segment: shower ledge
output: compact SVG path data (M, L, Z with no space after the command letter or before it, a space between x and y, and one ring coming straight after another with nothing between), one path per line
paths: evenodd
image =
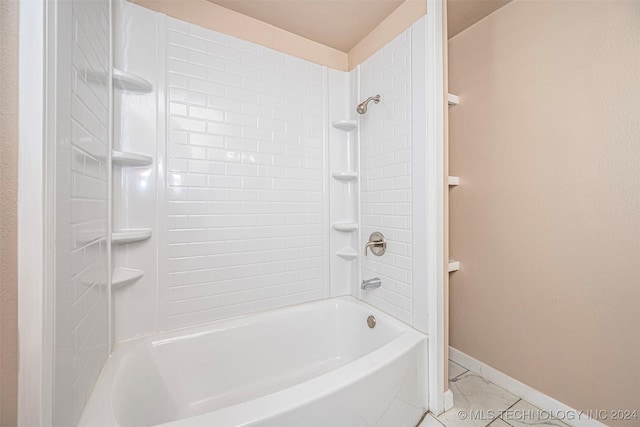
M120 90L127 92L143 94L150 93L153 91L153 85L145 79L132 73L114 68L113 71L113 87Z
M152 230L149 228L141 228L137 229L126 229L118 231L112 233L112 244L123 244L141 241L146 240L150 238L152 234Z
M333 223L333 228L338 231L349 232L350 232L354 231L358 229L358 224L356 223Z
M357 258L358 254L353 248L349 247L346 247L336 252L336 255L346 260L352 260L356 258Z
M113 88L125 92L141 94L151 93L153 91L153 87L151 83L145 79L132 73L114 68L112 74ZM86 78L88 82L102 86L106 86L108 75L105 71L100 71L86 70Z
M125 268L114 268L112 274L112 290L118 289L126 286L133 283L139 279L144 276L144 271L135 269Z
M125 152L114 150L112 152L112 162L114 165L128 167L150 166L153 162L153 158L147 155L135 153Z
M348 172L334 171L333 173L332 171L332 176L336 179L342 181L349 181L356 180L358 176L358 172Z
M354 130L357 126L357 120L338 120L332 122L332 126L337 129L349 132L349 131Z

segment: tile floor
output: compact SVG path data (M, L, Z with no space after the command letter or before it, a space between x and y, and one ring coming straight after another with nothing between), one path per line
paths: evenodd
M545 412L540 410L529 403L515 396L460 365L449 361L449 383L454 395L454 408L436 417L429 412L418 427L483 427L487 426L496 427L517 427L534 426L557 427L568 427L568 425L558 420L549 418Z

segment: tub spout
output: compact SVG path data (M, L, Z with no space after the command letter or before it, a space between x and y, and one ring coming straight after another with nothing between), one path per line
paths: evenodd
M381 279L379 278L370 278L372 279L363 280L361 285L361 289L364 290L372 289L373 288L377 288L381 287Z

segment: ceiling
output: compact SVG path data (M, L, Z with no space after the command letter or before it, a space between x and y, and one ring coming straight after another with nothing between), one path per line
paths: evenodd
M447 0L447 15L448 37L449 39L513 0Z
M221 6L270 24L298 35L344 52L348 52L387 17L392 12L405 1L403 0L208 0Z
M208 0L214 3L314 41L347 53L359 42L376 27L392 12L406 0ZM448 38L452 37L513 0L448 0Z

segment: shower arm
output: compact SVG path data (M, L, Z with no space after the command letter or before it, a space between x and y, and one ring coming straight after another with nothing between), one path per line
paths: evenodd
M377 105L380 101L380 95L376 95L368 98L364 101L359 104L356 109L359 114L365 114L367 111L367 107L369 102L372 101Z

